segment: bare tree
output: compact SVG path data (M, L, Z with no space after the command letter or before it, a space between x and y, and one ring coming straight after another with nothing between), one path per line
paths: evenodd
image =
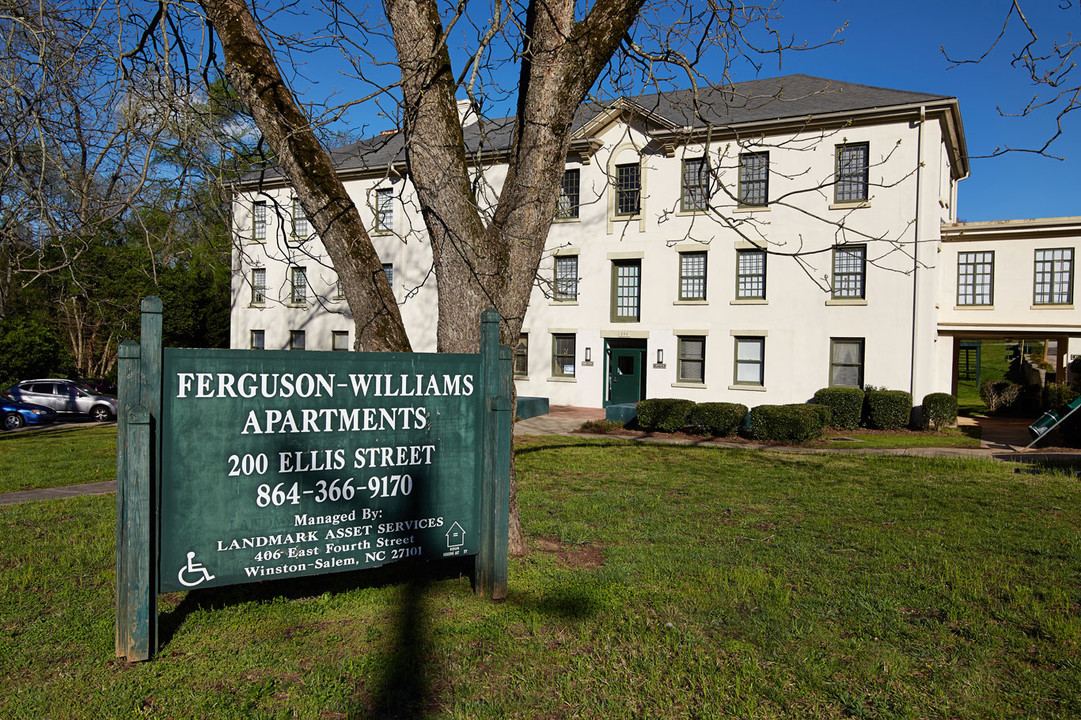
M323 3L327 29L306 38L282 30L277 13L239 0L200 1L201 14L184 14L188 6L158 4L128 56L174 74L213 76L219 67L249 111L332 261L356 325L356 346L368 350L408 350L410 345L390 287L364 224L319 136L321 124L342 112L344 107L301 105L290 83L302 79L304 55L332 45L346 54L356 77L371 93L352 102L370 100L398 121L403 140L407 177L414 187L434 258L434 274L440 291L437 347L443 352L474 352L479 345L478 319L483 308L495 307L503 317L502 340L511 346L517 341L554 213L576 112L591 93L614 95L674 81L693 86L726 81L728 63L738 55L755 62L794 45L771 31L774 7L730 2L645 5L645 0L597 0L584 6L571 0L534 0L521 4L496 1L478 14L479 6L422 0L384 0L382 16L371 10L353 14L345 3ZM479 201L474 157L465 144L458 94L465 94L483 135L488 119L485 107L502 98L514 104L509 127L492 128L510 133L509 143L487 143L506 161L506 176L491 206ZM524 549L512 490L512 552ZM195 24L202 18L213 33L199 36ZM186 40L178 61L175 54L177 40ZM382 55L389 42L394 62Z
M1026 15L1024 8L1030 4L1020 0L1009 0L1001 28L984 51L976 57L961 57L942 46L941 51L951 67L997 62L999 53L1007 55L1009 66L1020 74L1032 89L1032 96L1023 106L1010 108L998 107L999 114L1009 117L1047 117L1053 127L1033 144L1008 144L996 147L986 156L995 157L1011 152L1033 153L1061 160L1052 147L1065 131L1064 123L1071 114L1081 109L1081 84L1076 73L1076 58L1081 55L1081 41L1076 40L1071 32L1060 28L1071 27L1068 13L1077 13L1081 8L1074 0L1064 0L1057 4L1057 10L1062 13L1063 24L1052 28L1040 27Z

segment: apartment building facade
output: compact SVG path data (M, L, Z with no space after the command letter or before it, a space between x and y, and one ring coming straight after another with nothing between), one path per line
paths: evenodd
M969 174L959 103L952 97L870 87L804 76L788 76L699 93L673 92L583 107L575 127L558 206L514 358L518 395L547 397L552 404L598 407L656 396L759 404L807 401L821 386L868 385L907 390L916 398L953 387L956 339L982 331L970 324L1013 311L1015 282L999 273L995 304L970 305L957 283L987 283L979 243L992 243L997 266L1019 270L1021 254L1040 267L1051 263L1052 302L1031 303L1057 339L1081 336L1072 305L1072 263L1077 243L1076 225L1063 221L1057 238L973 230L957 222L957 183ZM351 350L354 329L332 266L285 182L264 176L239 186L234 205L235 246L231 345L236 348ZM375 241L415 350L435 350L436 289L428 240L403 162L400 133L389 133L338 151L334 160ZM463 115L467 143L495 143L477 170L481 206L496 195L504 172L497 156L503 125L477 123ZM1014 332L1033 316L1020 309L993 331ZM1067 263L1070 293L1062 292Z

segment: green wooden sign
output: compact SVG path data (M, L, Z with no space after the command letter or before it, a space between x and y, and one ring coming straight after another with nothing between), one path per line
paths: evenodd
M118 542L117 653L132 660L150 658L156 644L156 594L375 567L400 560L475 557L477 591L501 598L506 592L507 498L510 450L510 349L498 345L498 315L489 310L482 325L484 340L481 354L357 353L160 349L160 300L144 301L143 345L126 342L121 354L121 402L117 532Z

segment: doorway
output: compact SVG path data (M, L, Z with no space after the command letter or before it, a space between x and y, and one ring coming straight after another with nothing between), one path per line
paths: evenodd
M605 339L605 358L607 378L605 397L602 404L606 407L612 404L635 403L645 398L646 379L645 374L646 340L613 340Z

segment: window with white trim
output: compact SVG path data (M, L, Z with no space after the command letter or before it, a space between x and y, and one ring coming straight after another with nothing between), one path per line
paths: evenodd
M734 384L760 386L764 386L764 345L765 339L761 337L735 337L735 361Z
M264 201L254 201L252 211L253 228L252 239L256 241L265 241L267 234L267 203Z
M709 186L710 172L705 158L687 158L683 160L682 173L681 211L686 212L701 211L707 209L709 197Z
M640 320L641 298L641 260L616 260L612 262L612 291L611 322L636 322Z
M768 152L749 152L740 154L738 204L746 206L766 206L768 202L768 178L769 156Z
M1035 251L1035 267L1034 298L1033 305L1051 304L1072 304L1073 266L1073 248L1058 248L1056 249L1039 249Z
M558 301L577 301L578 277L578 257L573 255L555 257L554 270L554 291L553 298Z
M393 231L393 190L389 188L376 189L375 224L375 233L389 233Z
M862 388L864 380L864 338L830 338L830 371L829 386L834 387L851 387Z
M266 301L266 268L253 268L251 272L251 305L260 306L264 305Z
M688 383L704 383L704 370L705 336L678 336L678 358L677 381Z
M528 377L528 348L529 344L528 337L528 333L521 333L514 349L513 373L514 377L521 378Z
M707 252L694 251L679 253L680 269L680 281L679 299L686 301L706 301Z
M311 234L310 226L304 210L298 198L294 198L293 203L293 234L297 239L304 240L308 239Z
M261 350L265 349L265 330L261 329L252 329L250 332L250 349L255 350Z
M553 334L552 369L552 377L575 377L576 342L576 334Z
M580 169L566 169L562 178L557 206L556 219L574 219L579 218L580 192Z
M637 163L616 165L615 186L615 215L620 216L636 216L640 211L641 181L641 166Z
M737 276L736 299L765 299L766 267L767 255L764 250L748 249L737 251Z
M866 255L866 245L838 245L833 248L833 264L832 295L833 299L865 299Z
M835 199L838 203L866 201L869 197L869 143L857 143L836 145L836 168Z
M980 251L978 252L959 252L958 257L957 280L957 305L962 306L986 306L993 305L993 287L994 251Z
M306 303L307 299L307 290L306 269L303 267L295 266L290 269L290 303L296 305L302 305Z

